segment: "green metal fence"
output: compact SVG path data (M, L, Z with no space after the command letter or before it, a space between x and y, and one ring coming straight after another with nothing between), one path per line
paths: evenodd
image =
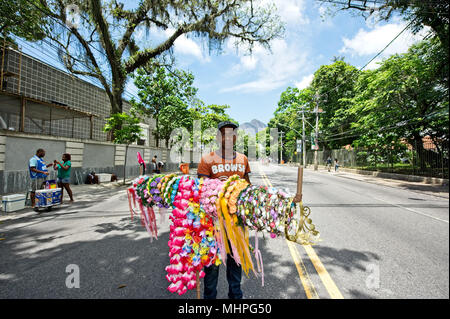
M400 148L382 149L377 148L367 149L350 149L322 150L317 152L318 162L319 165L326 165L327 158L331 157L334 168L335 159L338 159L339 167L352 168L401 174L443 178L449 179L449 148L448 141L436 145L431 142L412 145L406 145ZM307 151L306 156L306 166L314 165L314 151ZM301 156L295 156L296 162L301 161Z

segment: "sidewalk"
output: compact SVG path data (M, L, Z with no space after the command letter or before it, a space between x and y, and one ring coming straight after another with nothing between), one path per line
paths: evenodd
M130 185L133 179L127 179L125 187L123 184L123 179L119 182L113 182L97 184L90 184L70 185L73 193L74 198L74 205L77 201L85 199L86 195L93 195L107 191L115 192L120 190L125 189ZM26 206L25 209L13 212L7 213L0 211L0 222L1 222L34 215L38 214L30 206ZM64 189L64 196L62 205L54 206L61 208L67 208L72 206L68 203L69 197L66 191Z
M69 204L69 197L66 191L64 190L63 204L61 205L55 206L55 208L64 209L69 208L73 206L77 206L77 203L89 201L95 202L98 197L103 199L109 195L109 193L116 193L128 188L136 177L126 179L124 186L123 183L123 178L116 182L111 182L96 184L88 184L70 185L74 198L74 204ZM10 213L6 213L0 210L0 223L5 221L32 216L38 214L30 206L26 206L24 209ZM162 172L165 174L175 173L173 172ZM42 211L49 214L44 210Z

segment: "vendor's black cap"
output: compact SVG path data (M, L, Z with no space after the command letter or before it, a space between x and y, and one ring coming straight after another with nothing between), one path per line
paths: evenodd
M221 128L226 127L232 127L234 129L238 128L239 125L230 121L223 121L218 124L218 130L221 130Z

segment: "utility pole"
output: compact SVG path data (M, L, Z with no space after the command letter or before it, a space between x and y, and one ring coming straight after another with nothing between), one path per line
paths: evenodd
M317 171L318 169L318 152L319 146L318 142L319 126L318 128L319 120L319 113L324 113L324 111L319 109L318 100L316 95L315 100L315 108L316 118L315 133L314 142L315 146L314 155L314 170Z
M280 158L280 164L282 163L283 157L282 158L283 152L283 136L284 132L281 131L280 133L281 143Z
M314 170L317 171L318 169L318 131L318 116L319 112L318 111L318 106L316 101L315 113L316 111L316 119L315 136L315 140L314 161Z
M306 145L305 126L305 112L304 105L301 110L298 111L298 113L302 113L302 159L303 157L302 163L303 167L306 167Z
M306 143L305 126L305 118L304 109L302 109L302 146L302 153L303 159L302 164L303 162L303 167L307 168L306 167Z

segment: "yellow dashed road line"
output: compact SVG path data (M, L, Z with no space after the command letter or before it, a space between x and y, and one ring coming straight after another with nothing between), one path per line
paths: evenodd
M302 245L309 257L321 279L331 298L332 299L344 299L344 298L340 291L325 268L314 250L311 245Z
M320 299L313 284L311 280L304 264L301 257L296 249L292 243L286 240L286 242L298 272L300 279L308 299ZM267 186L271 186L270 182L264 173L260 170L264 184Z
M302 245L309 257L328 293L332 299L345 299L325 268L314 250L311 245ZM292 243L286 240L292 256L296 265L301 280L308 298L314 298L314 292L318 299L319 298L311 281L298 251ZM264 172L260 169L263 180L266 185L272 187L272 185L270 181Z
M311 280L304 264L298 252L294 246L295 245L287 240L286 241L292 257L296 266L300 279L305 291L306 295L308 299L320 299L313 284Z

